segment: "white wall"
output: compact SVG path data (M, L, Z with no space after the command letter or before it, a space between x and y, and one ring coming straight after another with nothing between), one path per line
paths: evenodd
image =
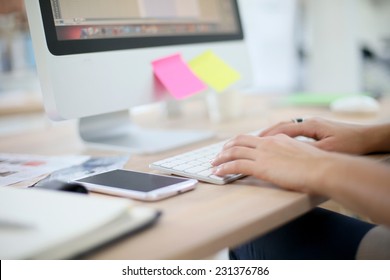
M290 91L296 86L297 80L297 60L295 50L295 24L296 0L241 0L240 5L246 38L251 56L254 76L254 84L258 92L271 92Z
M363 90L360 50L362 43L367 43L379 53L383 48L382 38L390 38L390 0L240 0L242 17L253 65L255 87L259 92L282 91L293 91L297 89L301 89L311 92L336 92L355 93ZM307 56L306 65L300 65L297 56L297 46L298 42L304 42ZM303 22L305 26L296 25L302 21L298 3L303 5L305 18Z
M358 12L358 1L354 0L306 0L308 34L308 43L307 90L313 92L336 92L355 93L361 91L361 68L358 35Z

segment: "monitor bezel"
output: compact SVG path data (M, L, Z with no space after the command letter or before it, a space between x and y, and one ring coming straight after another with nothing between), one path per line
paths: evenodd
M212 42L226 41L243 40L244 38L243 30L237 0L232 0L234 7L235 15L237 22L238 31L234 33L205 35L196 35L164 36L121 38L93 39L87 40L57 40L57 33L52 9L51 5L51 1L43 0L39 0L39 2L45 34L47 46L50 53L56 56L98 52L152 47L177 45Z

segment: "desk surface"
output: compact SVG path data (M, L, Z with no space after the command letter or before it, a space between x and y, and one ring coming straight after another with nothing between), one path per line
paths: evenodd
M199 183L195 190L159 202L137 203L162 210L163 214L159 222L154 226L141 233L115 243L86 257L93 259L196 259L205 258L224 248L240 244L283 224L306 212L323 201L323 199L299 193L286 191L251 177L248 177L224 186ZM356 116L335 116L326 108L296 108L276 106L275 100L260 96L246 97L244 105L245 111L240 119L217 124L210 123L201 99L184 105L182 118L161 120L161 112L155 110L133 116L136 123L150 127L176 128L181 127L188 129L211 129L217 133L217 137L200 143L159 154L146 156L131 156L125 168L142 171L153 172L148 167L149 163L172 155L225 139L239 133L243 133L259 129L279 121L287 120L299 116L321 116L329 118L365 122L374 122L380 120L389 119L390 103L387 99L383 103L383 109L378 115ZM116 154L112 152L91 149L80 141L76 131L74 122L66 122L40 130L27 131L22 134L2 136L0 142L0 152L34 153L46 155L87 154L98 156Z

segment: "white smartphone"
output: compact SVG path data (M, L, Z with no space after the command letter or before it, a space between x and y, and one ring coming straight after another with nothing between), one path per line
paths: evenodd
M198 181L194 179L183 178L171 176L159 175L120 169L110 171L91 176L76 180L75 182L83 184L88 190L107 194L125 197L147 201L155 201L194 189Z

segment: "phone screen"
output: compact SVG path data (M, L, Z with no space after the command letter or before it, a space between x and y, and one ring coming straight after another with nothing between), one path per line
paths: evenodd
M125 170L115 170L103 173L77 180L77 182L95 184L124 189L137 191L142 192L149 192L160 188L179 183L186 181L188 179L165 176L145 173Z

